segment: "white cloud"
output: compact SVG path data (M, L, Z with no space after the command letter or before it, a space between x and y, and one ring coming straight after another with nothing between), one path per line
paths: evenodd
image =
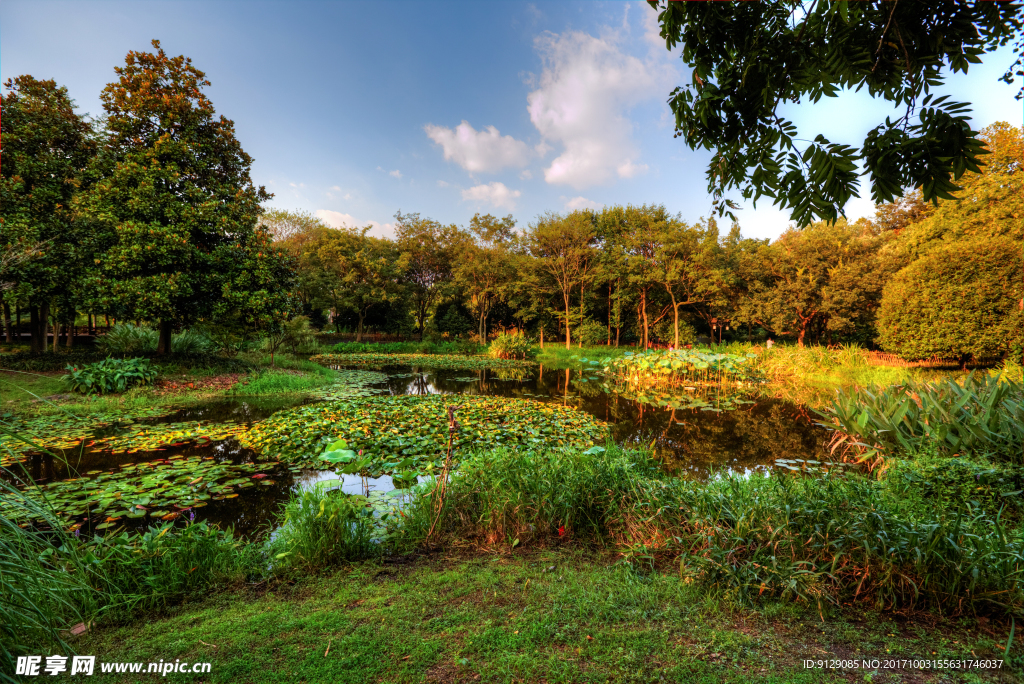
M482 184L462 191L462 200L467 201L474 201L480 203L488 203L498 208L505 208L511 210L515 208L515 200L521 196L521 191L508 189L502 182L493 182L489 184Z
M346 227L355 228L361 228L368 225L372 227L368 234L380 237L393 237L395 225L391 223L381 223L373 220L365 221L360 221L349 214L330 210L320 209L315 211L315 215L330 226L338 228Z
M398 179L402 178L402 174L399 169L398 171L397 169L389 172L389 175L393 177Z
M340 192L342 188L336 185L330 188L331 190L338 191Z
M618 44L625 31L608 30L600 37L573 31L561 34L545 33L535 39L535 46L542 59L543 70L528 98L528 110L533 123L546 140L561 146L562 152L545 170L545 181L554 184L565 184L578 189L608 182L616 177L629 178L645 171L647 167L637 162L638 152L633 140L633 125L627 115L632 106L656 98L665 98L676 78L676 68L669 62L667 53L660 55L654 52L645 60L623 52Z
M568 211L572 211L580 209L600 209L603 205L581 196L576 197L568 200L563 196L562 198L565 202L565 207Z
M445 160L453 160L469 173L492 173L507 167L522 167L528 163L531 155L529 147L523 142L508 135L502 136L497 128L491 125L480 131L476 130L464 119L455 129L429 124L424 127L428 137L443 148Z
M437 182L437 186L441 188L444 188L450 186L448 185L450 184L443 180L438 180Z
M522 180L530 180L533 176L530 170L526 169L519 174L519 178Z

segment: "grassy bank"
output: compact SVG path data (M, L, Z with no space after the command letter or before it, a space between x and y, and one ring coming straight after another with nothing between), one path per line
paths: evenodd
M156 662L162 660L212 663L206 682L565 682L765 682L1014 681L1019 670L1009 668L972 673L846 670L829 672L804 669L801 659L1002 657L1009 629L1003 622L967 618L954 620L846 609L822 618L805 605L769 600L747 609L682 580L670 568L662 574L639 571L613 556L566 548L500 555L449 553L398 558L386 563L360 563L289 585L258 585L217 594L154 619L98 630L72 642L79 653L96 654L100 661ZM100 683L130 681L123 675L95 676ZM181 681L199 681L196 675L168 675Z

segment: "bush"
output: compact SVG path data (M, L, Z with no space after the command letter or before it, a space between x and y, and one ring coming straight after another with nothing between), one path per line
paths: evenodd
M572 332L575 337L577 342L582 342L582 346L595 346L607 344L608 338L608 332L606 326L595 321L589 320L576 327Z
M158 370L152 366L150 360L141 358L121 359L108 358L104 360L78 368L70 365L66 368L69 372L61 378L70 390L85 394L97 394L120 393L134 386L150 384L158 375Z
M130 324L116 324L106 334L96 338L96 347L105 354L137 354L147 352L155 352L158 346L159 336L158 331L142 326L137 326Z
M532 344L531 340L521 331L510 332L502 331L498 335L490 344L488 350L489 355L494 358L507 359L525 359L531 348Z
M884 349L910 359L921 359L936 356L963 360L1000 355L1024 341L1024 317L1017 304L1024 296L1021 286L1024 276L1020 242L1006 237L954 242L918 259L896 274L884 287L878 318L879 342Z
M195 331L188 329L184 329L179 334L172 335L171 350L175 354L194 355L213 353L218 350L218 346L209 335L202 332Z

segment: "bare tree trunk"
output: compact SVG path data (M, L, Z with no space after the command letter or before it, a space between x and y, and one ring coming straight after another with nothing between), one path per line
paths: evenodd
M649 346L649 326L647 309L646 304L646 291L644 291L641 296L641 304L643 323L643 342L645 351Z
M611 285L610 280L608 284L607 307L607 339L606 346L611 346L611 301L610 297L611 293Z
M13 342L13 334L11 314L9 303L5 301L3 304L4 324L5 330L5 338L7 343Z
M172 351L172 325L171 321L162 319L159 323L159 336L158 341L157 354L161 355L168 354Z
M544 345L544 326L542 321L540 328L540 347L543 351Z
M570 303L569 290L565 291L564 298L566 317L565 321L566 347L567 350L571 348L571 342L570 319L569 321L570 313Z

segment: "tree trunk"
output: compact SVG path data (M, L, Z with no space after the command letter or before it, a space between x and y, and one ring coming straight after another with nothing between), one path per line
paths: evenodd
M607 307L607 337L606 346L611 346L611 298L610 300L611 292L611 285L610 280L608 284Z
M77 318L77 312L73 310L70 313L70 323L67 332L66 341L65 339L66 348L70 349L73 348L73 343L75 335L76 329L75 323Z
M678 312L679 304L677 304L674 297L672 297L673 310L674 318L674 349L679 350L679 341Z
M3 304L4 324L5 330L5 338L7 343L13 342L13 334L11 314L9 303L5 301Z
M570 303L569 290L566 290L564 297L566 317L565 321L566 349L571 349L570 313Z
M357 330L356 341L357 343L361 342L364 326L365 314L363 311L359 311L358 314L359 318Z
M540 347L543 351L544 345L544 326L542 321L540 328Z
M646 291L644 291L641 296L641 303L643 326L643 344L645 351L649 346L649 327L646 303Z
M172 325L171 321L161 319L159 323L159 335L157 351L158 356L171 353L172 349L172 344L171 340L172 334Z
M30 333L31 337L30 348L33 353L45 353L48 347L47 342L47 323L49 308L49 304L45 303L38 306L30 305L29 309L30 313Z

